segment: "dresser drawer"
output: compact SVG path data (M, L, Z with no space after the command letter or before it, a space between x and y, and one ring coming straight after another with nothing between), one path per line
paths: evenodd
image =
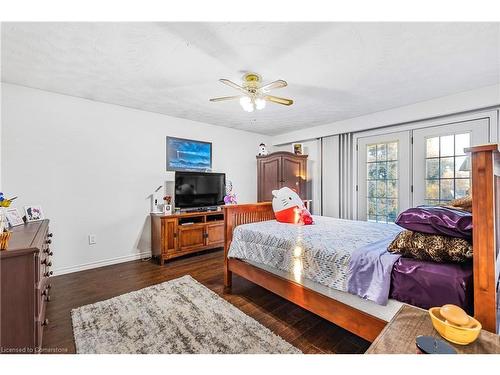
M48 303L52 299L50 294L52 286L48 279L44 279L35 290L36 290L35 303L35 318L40 321L44 321L44 314L47 301Z

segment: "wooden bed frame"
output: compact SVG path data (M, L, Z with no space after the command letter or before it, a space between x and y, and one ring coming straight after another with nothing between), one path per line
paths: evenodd
M500 216L500 155L496 144L473 147L465 151L471 154L472 176L473 224L473 252L474 312L477 319L482 323L483 329L498 333L498 286L500 264L498 254L498 237L499 233L497 220ZM285 278L281 277L241 260L229 258L227 256L234 228L238 225L275 219L270 202L261 203L224 206L225 216L225 242L224 247L225 263L224 286L229 293L232 282L232 274L234 273L259 285L286 299L367 340L372 341L377 337L386 324L385 321Z

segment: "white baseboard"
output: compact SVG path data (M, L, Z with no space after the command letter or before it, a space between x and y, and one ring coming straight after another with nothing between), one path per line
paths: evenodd
M66 274L81 271L116 264L136 260L151 257L151 251L141 252L142 253L133 254L94 262L87 263L79 265L59 268L54 270L54 276Z

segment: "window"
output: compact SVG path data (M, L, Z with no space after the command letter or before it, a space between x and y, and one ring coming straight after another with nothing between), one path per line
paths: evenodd
M366 167L367 175L366 179L367 203L367 218L369 221L382 222L394 222L398 213L398 141L384 143L370 144L366 146Z
M470 146L470 133L465 133L446 135L426 138L425 163L425 203L429 205L436 205L445 203L457 198L463 197L469 194L470 184L470 172L459 170L466 157L463 150Z

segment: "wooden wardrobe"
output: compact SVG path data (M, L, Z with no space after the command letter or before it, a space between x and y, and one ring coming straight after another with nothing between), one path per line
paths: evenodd
M288 187L294 190L303 200L307 199L307 155L297 155L290 152L280 151L264 156L257 156L257 174L258 184L257 189L259 202L272 201L272 190L280 189L282 187Z

